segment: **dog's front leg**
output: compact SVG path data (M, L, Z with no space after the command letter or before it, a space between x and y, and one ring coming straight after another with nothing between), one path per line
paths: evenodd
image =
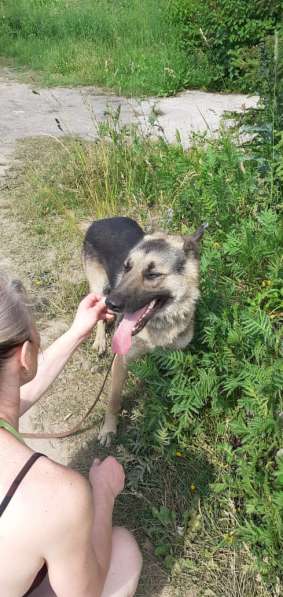
M112 367L112 384L111 393L105 416L104 423L99 434L99 440L101 444L108 447L111 443L112 435L115 435L117 431L118 416L121 409L122 399L122 391L127 375L128 368L126 359L116 354Z
M105 325L104 321L98 321L96 331L96 335L95 340L93 344L93 349L98 352L99 355L102 355L106 350L106 336Z

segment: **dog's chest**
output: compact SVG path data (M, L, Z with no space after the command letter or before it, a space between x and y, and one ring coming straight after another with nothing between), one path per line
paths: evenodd
M146 326L140 333L133 337L131 348L128 355L127 360L134 360L142 355L152 351L157 348L163 348L171 350L185 348L193 338L193 323L189 321L189 325L177 330L176 326L158 329L151 326Z

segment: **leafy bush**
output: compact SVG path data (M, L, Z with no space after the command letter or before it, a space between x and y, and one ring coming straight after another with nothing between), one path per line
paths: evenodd
M205 240L202 261L202 298L198 313L197 335L188 352L159 353L134 366L134 370L144 382L149 398L144 409L144 439L153 433L155 443L163 453L175 454L176 450L189 455L192 446L201 446L204 439L213 445L218 457L222 462L214 488L215 492L232 501L242 523L235 533L253 549L261 562L261 572L281 571L282 565L280 546L282 539L282 501L283 461L279 451L282 439L280 425L282 405L280 395L283 379L279 350L280 346L279 325L283 295L280 289L279 220L273 208L260 210L257 202L250 201L250 215L243 216L243 204L241 197L233 214L223 199L222 208L227 216L226 226L212 229L211 237ZM186 206L190 209L190 198Z
M142 427L142 443L153 442L156 450L171 457L179 451L185 455L209 442L218 465L218 476L211 486L224 510L228 500L236 518L231 541L239 540L250 547L255 555L259 569L271 586L282 573L283 506L282 395L283 380L281 335L282 311L282 230L280 226L280 211L283 187L282 172L282 112L282 81L279 75L282 69L280 37L275 35L272 46L266 48L266 63L265 96L262 100L262 110L253 115L254 123L249 129L252 139L241 148L224 135L219 141L197 147L189 154L190 167L182 169L181 147L179 151L177 172L173 183L173 166L167 170L174 199L174 218L171 228L186 231L187 219L196 226L205 220L210 222L210 231L204 239L201 263L202 297L198 311L197 333L190 348L182 352L158 352L132 367L144 384L150 399L142 411L139 422Z
M248 2L244 0L210 0L204 3L197 0L169 0L170 13L172 18L181 26L183 45L187 53L189 64L194 60L196 71L204 71L205 87L220 89L240 89L244 91L258 91L260 84L259 66L260 62L260 45L267 35L273 32L276 24L280 24L282 6L280 0L252 0ZM194 75L189 65L187 77L187 86L195 85Z

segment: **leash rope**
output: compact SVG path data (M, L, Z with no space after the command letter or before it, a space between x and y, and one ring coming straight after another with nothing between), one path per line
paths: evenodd
M69 430L62 432L57 432L25 433L21 433L21 436L26 438L41 439L54 439L65 438L75 434L80 430L81 432L85 430L80 429L82 424L88 417L95 407L99 401L101 397L103 391L116 355L114 354L109 365L105 375L104 379L97 396L85 414L78 422L74 427Z

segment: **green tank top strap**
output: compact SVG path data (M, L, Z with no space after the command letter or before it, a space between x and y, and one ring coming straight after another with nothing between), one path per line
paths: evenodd
M5 419L1 418L0 419L0 428L2 428L4 429L10 433L17 439L22 443L24 443L24 441L20 433L8 422Z

